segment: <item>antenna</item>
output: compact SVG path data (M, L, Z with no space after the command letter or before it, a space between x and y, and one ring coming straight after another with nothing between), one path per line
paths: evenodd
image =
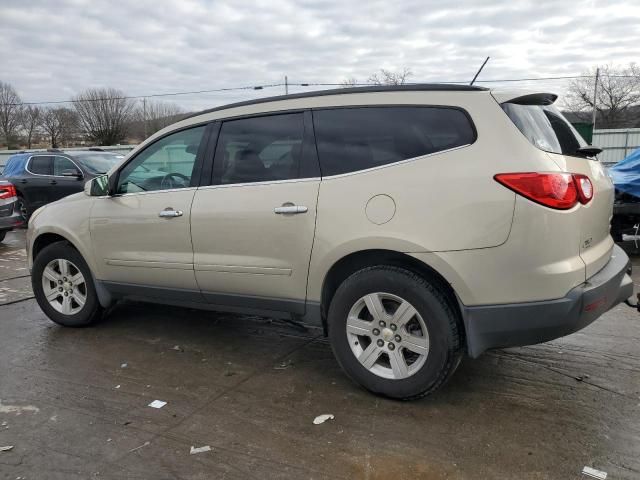
M489 55L482 64L481 66L473 78L473 79L470 84L471 85L473 85L477 78L490 58Z

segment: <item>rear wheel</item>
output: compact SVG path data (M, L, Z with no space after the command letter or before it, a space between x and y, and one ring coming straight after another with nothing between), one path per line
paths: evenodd
M424 396L438 389L454 372L462 356L462 347L457 316L446 297L437 287L418 275L400 268L388 266L379 266L365 269L355 273L342 283L336 292L331 303L328 320L329 336L334 353L339 363L350 377L372 392L397 399L412 399Z
M1 243L4 239L6 235L7 231L5 229L4 231L0 231L0 241Z
M44 313L53 321L61 325L74 327L90 325L100 318L102 309L98 301L90 270L86 263L78 251L66 242L57 242L46 247L38 254L34 261L32 276L32 286L37 301Z

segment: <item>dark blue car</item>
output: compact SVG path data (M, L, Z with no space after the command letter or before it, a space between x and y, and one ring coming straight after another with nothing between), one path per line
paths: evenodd
M17 209L26 221L37 208L72 194L82 191L85 183L92 178L105 173L123 158L122 155L94 149L95 150L70 151L50 150L43 152L20 153L12 156L8 159L3 172L3 178L15 186L17 193Z

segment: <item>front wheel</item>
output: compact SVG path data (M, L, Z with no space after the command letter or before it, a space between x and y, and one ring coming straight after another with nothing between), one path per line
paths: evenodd
M439 288L422 277L401 268L388 266L378 266L364 269L353 274L338 288L329 308L328 324L330 341L337 360L350 377L372 392L393 398L407 400L422 397L438 389L454 372L462 356L462 341L457 316L446 297Z
M32 285L36 300L43 311L52 321L61 325L75 327L90 325L100 318L102 309L99 303L89 268L79 252L67 242L57 242L46 247L38 254L34 260L32 276Z

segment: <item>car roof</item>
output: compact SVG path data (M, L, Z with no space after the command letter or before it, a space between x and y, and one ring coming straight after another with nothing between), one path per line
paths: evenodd
M286 100L303 99L334 95L355 94L361 93L411 91L467 91L488 91L485 87L465 85L436 83L430 84L387 85L358 87L351 87L322 90L293 94L267 97L234 103L212 108L197 112L184 118L184 120L214 112L240 107L249 106L258 104L275 102Z

